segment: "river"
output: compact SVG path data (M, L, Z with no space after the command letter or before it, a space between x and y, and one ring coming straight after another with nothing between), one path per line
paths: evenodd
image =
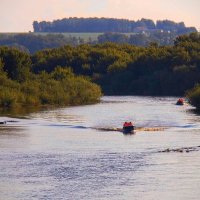
M0 125L0 200L9 200L56 199L79 200L154 200L198 200L200 195L200 116L194 112L194 108L188 105L180 106L175 105L177 98L173 97L137 97L133 96L113 97L104 96L99 104L91 105L70 107L23 113L23 114L1 113L0 121L8 121L7 124ZM165 130L149 131L137 131L132 135L125 135L117 131L102 131L101 128L121 128L124 121L133 121L136 127L165 127ZM192 150L188 152L183 148L191 148ZM176 149L182 149L181 153Z

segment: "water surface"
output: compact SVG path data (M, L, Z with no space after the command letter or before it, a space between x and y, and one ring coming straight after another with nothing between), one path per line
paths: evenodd
M36 199L103 200L123 200L134 199L153 200L157 199L168 200L198 200L200 195L200 152L198 147L200 143L200 118L189 105L181 106L175 106L176 98L142 97L103 97L99 104L46 110L27 113L1 113L0 121L14 121L0 126L0 200L28 199ZM148 132L140 131L133 135L125 135L116 131L101 131L97 128L121 128L124 121L133 121L137 127L168 127L165 131ZM175 149L183 147L194 147L195 151L181 153L177 152L160 152L166 149Z

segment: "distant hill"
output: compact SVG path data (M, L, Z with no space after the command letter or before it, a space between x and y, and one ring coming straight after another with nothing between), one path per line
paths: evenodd
M81 18L72 17L59 20L55 20L51 22L45 21L40 22L36 21L33 22L33 26L34 32L55 32L59 33L68 32L80 33L82 32L86 33L88 32L92 33L107 32L130 33L140 33L157 31L159 30L164 31L168 31L173 32L177 34L184 34L193 32L197 32L196 27L186 27L184 22L177 23L173 21L167 20L159 20L155 23L150 19L143 19L136 21L124 19L106 18Z

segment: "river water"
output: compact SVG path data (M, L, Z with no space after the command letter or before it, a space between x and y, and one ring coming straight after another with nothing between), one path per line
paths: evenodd
M11 121L4 125L0 125L0 200L6 200L21 199L25 200L36 199L50 199L55 200L60 199L79 200L155 200L159 199L166 200L198 200L200 196L200 118L189 105L179 106L175 105L177 98L143 97L103 97L100 103L95 105L80 106L46 110L22 114L12 113L1 114L0 121ZM136 127L166 127L166 130L150 131L138 131L133 135L125 135L116 131L102 131L98 128L121 128L124 121L133 121ZM194 147L192 151L186 152L170 151L174 149Z

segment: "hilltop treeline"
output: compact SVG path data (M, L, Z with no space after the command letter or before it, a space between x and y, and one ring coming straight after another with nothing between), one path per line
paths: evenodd
M32 56L33 69L35 73L39 73L44 70L50 73L59 65L63 67L70 66L76 74L90 76L93 81L97 83L103 88L103 92L108 95L183 95L185 91L191 88L200 81L200 37L198 33L193 33L188 36L186 35L178 37L175 41L174 46L163 47L163 46L159 47L156 43L152 43L149 47L137 47L131 45L108 43L93 45L82 45L75 47L70 46L49 50L40 51Z
M175 32L178 34L183 34L197 31L194 27L191 27L187 28L183 22L179 23L176 23L172 21L168 20L162 20L164 21L159 20L155 24L153 20L147 19L143 19L136 21L124 19L106 18L79 18L73 17L75 18L66 18L59 20L55 20L51 22L45 21L40 21L42 22L35 21L33 22L33 26L34 32L97 32L95 33L102 32L111 32L130 33L134 33L138 32L147 31L161 30Z
M0 107L25 106L55 105L78 105L83 104L94 103L98 101L101 95L100 87L93 83L86 77L80 76L75 75L69 67L62 68L59 66L54 66L54 69L49 73L42 71L37 74L33 73L32 68L32 59L29 54L25 53L13 48L4 47L0 47Z

